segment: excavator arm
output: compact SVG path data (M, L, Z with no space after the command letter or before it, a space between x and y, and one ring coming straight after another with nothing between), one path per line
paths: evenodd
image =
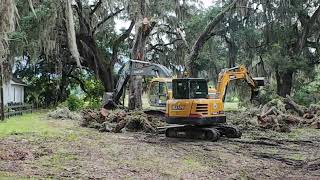
M103 99L104 107L107 108L112 108L119 104L119 101L123 93L123 91L131 76L141 76L162 77L172 77L172 73L169 69L162 65L154 63L144 61L134 60L129 60L121 69L120 73L119 74L119 79L115 88L113 92L106 92L104 95Z
M223 69L219 74L217 89L217 94L218 98L223 100L224 102L227 87L230 81L234 80L238 80L242 79L246 81L250 87L252 91L252 95L255 95L258 90L259 85L260 86L264 86L264 78L262 77L253 78L245 67L241 65L241 66L236 67L227 69Z

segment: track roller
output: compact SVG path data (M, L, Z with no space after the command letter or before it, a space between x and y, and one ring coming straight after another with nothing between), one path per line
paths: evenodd
M240 138L242 136L242 132L236 127L222 125L222 126L215 127L220 131L218 132L222 133L220 134L223 135L229 138Z
M167 128L165 133L166 135L166 137L178 138L197 139L205 140L210 141L217 141L220 137L220 133L217 129L213 128L206 128L190 126L183 126L181 127L173 127Z

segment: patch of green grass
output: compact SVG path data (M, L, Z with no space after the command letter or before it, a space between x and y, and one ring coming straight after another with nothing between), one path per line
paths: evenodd
M266 147L260 147L259 150L260 152L265 154L276 155L280 153L279 149L278 149L274 147L268 147L270 148Z
M183 164L187 167L189 168L187 169L205 169L206 167L207 166L203 166L202 163L199 162L199 159L195 158L197 157L190 156L188 157L187 157L183 160Z
M299 161L303 161L307 159L308 158L304 155L299 153L296 153L292 154L287 154L285 157L292 160Z
M0 122L0 137L3 137L16 134L31 133L37 133L45 136L50 134L51 135L57 132L58 130L57 128L51 127L50 127L49 123L42 119L41 117L45 116L46 115L42 112L37 112L39 113L28 114L21 116L17 116L9 118L2 122Z
M224 105L224 111L235 111L239 109L238 104L237 102L225 102Z
M11 180L13 179L18 180L37 179L35 178L21 177L8 172L0 171L0 179L3 180Z

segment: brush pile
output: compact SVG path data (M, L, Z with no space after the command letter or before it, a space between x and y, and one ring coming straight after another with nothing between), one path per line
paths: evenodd
M310 127L320 129L320 105L313 104L308 107L302 106L293 101L290 96L286 96L286 98L280 98L274 99L269 102L262 107L260 114L257 115L258 121L259 126L263 128L275 130L281 132L289 132L291 127L295 126L298 127Z
M48 117L55 119L68 120L68 119L73 120L81 120L81 116L78 113L72 112L66 107L57 107L57 109L53 111L48 113Z
M113 110L107 110L103 108L99 111L94 110L90 109L82 110L82 120L80 125L84 127L95 128L102 132L110 132L119 133L125 131L130 131L134 132L141 131L149 133L157 133L157 127L164 125L163 119L159 116L148 115L142 111L127 111L119 109Z

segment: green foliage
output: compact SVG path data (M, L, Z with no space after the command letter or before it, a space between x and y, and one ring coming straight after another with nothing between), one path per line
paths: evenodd
M88 108L93 109L97 109L101 108L101 98L87 98L85 103L85 107Z
M297 41L302 33L304 21L310 20L310 16L319 5L318 1L313 0L307 1L298 0L296 1L250 1L242 6L249 7L236 8L226 14L220 24L213 30L220 31L208 40L202 48L199 55L194 64L202 77L210 79L215 86L219 71L228 66L230 57L235 57L237 64L243 64L253 71L259 63L263 63L263 73L253 72L252 74L273 79L275 72L284 72L289 70L295 73L294 78L302 81L294 81L293 91L295 99L304 104L314 103L318 101L319 84L320 80L313 77L314 64L319 63L319 39L318 35L319 29L319 23L315 23L310 29L307 40L308 42L300 53L294 52ZM17 31L9 34L12 56L27 56L27 62L17 62L17 76L23 79L28 85L25 90L27 102L46 107L59 104L63 102L73 110L85 107L99 108L105 88L96 77L98 73L93 73L96 67L83 63L87 70L77 71L72 63L65 39L65 29L61 5L63 1L45 0L35 3L36 16L28 9L28 2L24 0L17 0L17 6L20 16L19 22L20 26ZM152 31L146 47L146 59L163 64L179 74L185 69L184 61L189 52L178 34L176 30L178 28L185 32L187 42L191 47L209 21L213 19L229 1L224 1L206 9L202 8L197 0L177 1L162 0L158 1L154 0L149 2L148 9L151 21L155 20L157 24ZM124 31L120 32L116 30L117 19L124 21L130 21L140 7L138 1L122 2L110 1L106 9L98 9L94 15L89 18L89 10L93 2L87 1L81 1L83 5L83 14L86 20L95 19L88 24L92 26L105 15L108 8L131 6L130 12L124 11L115 18L111 18L96 31L93 38L97 47L96 56L102 57L103 63L110 63L114 44ZM121 65L121 59L128 59L133 39L131 34L128 39L118 44L118 58ZM267 102L276 96L277 88L276 83L274 82L261 90L261 102ZM231 86L230 99L237 97L241 102L246 100L241 95L245 92ZM79 31L79 18L75 10L74 17L76 21L76 30ZM233 52L229 49L230 44L234 45ZM238 13L243 10L247 11L247 14ZM150 50L149 48L157 44L156 48ZM304 72L307 76L296 73ZM51 52L53 47L55 53ZM62 36L63 41L59 41Z
M267 85L260 89L258 97L259 101L259 103L264 104L265 104L273 99L277 98L279 97L276 92L277 92L276 87L275 85L269 85L271 84Z
M75 95L69 95L69 96L66 101L67 102L62 103L64 104L70 109L68 110L74 111L81 110L79 109L83 108L85 103L84 100Z
M310 82L304 83L304 85L300 86L294 93L294 97L293 95L294 100L301 104L305 105L307 106L311 104L315 104L320 102L320 73L318 72L316 73L318 73L314 79Z

